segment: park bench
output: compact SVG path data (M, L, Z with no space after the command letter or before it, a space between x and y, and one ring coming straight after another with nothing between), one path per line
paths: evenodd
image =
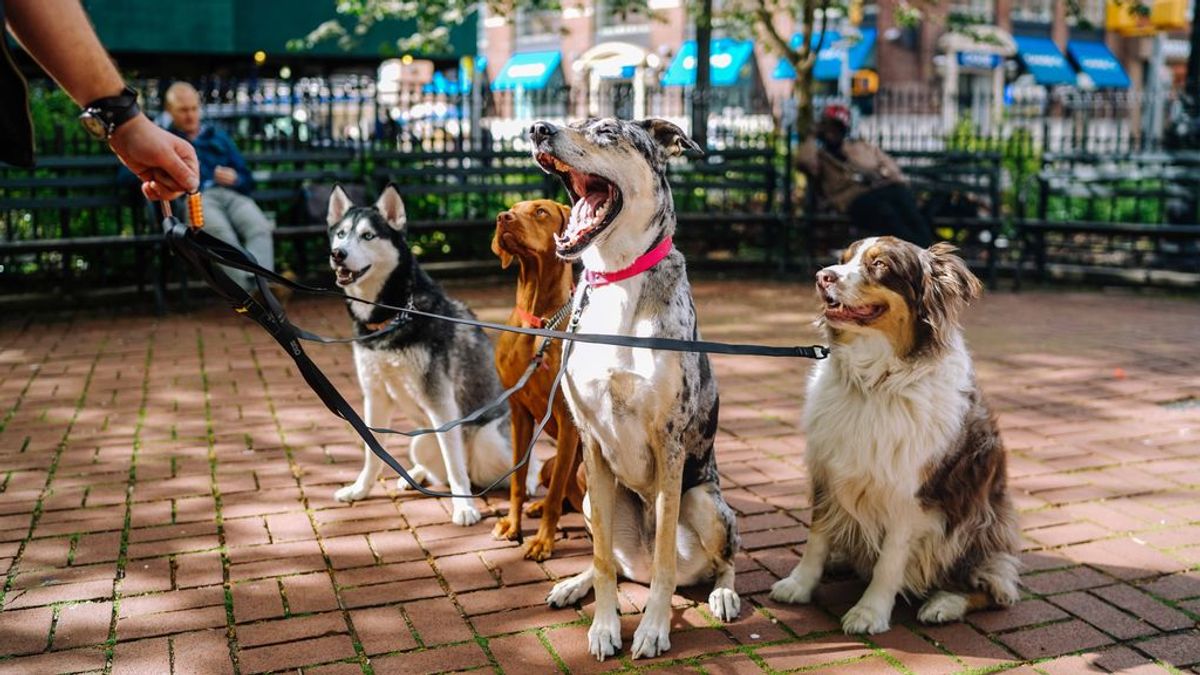
M698 263L709 257L718 257L727 265L730 258L741 257L760 258L766 264L781 263L788 258L788 235L784 210L779 207L780 172L774 145L765 147L712 150L708 155L689 161L681 160L671 163L669 174L679 226L677 237ZM747 250L756 247L762 249L759 256Z
M323 213L315 213L309 208L308 191L313 185L326 187L333 184L356 184L362 181L364 155L353 148L340 147L277 151L247 154L245 158L257 185L252 197L276 225L274 237L279 247L276 260L284 261L302 277L307 277L315 264L320 264L326 255L323 242L327 225Z
M54 288L57 294L70 295L97 287L135 285L140 293L151 287L157 307L163 307L165 282L164 247L158 223L149 218L140 194L134 187L118 183L118 162L112 155L42 157L34 169L0 166L0 288L4 293L43 292Z
M1194 280L1200 273L1200 154L1155 152L1112 156L1080 153L1045 153L1032 198L1033 215L1019 220L1022 255L1017 282L1027 267L1032 267L1038 279L1044 281L1053 273L1083 280L1094 278L1106 281L1141 283L1171 283L1175 280Z
M996 287L1000 258L1009 246L1009 240L1004 234L1004 221L1001 215L1001 159L998 153L955 151L900 150L888 152L905 171L922 211L929 220L937 239L950 241L960 248L960 253L973 267L982 269L989 287ZM834 212L822 204L816 190L806 190L803 222L806 226L809 254L815 263L830 259L834 252L865 235L851 227L845 215Z

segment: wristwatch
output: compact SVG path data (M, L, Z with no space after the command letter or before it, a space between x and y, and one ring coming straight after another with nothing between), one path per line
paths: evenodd
M140 114L141 112L137 102L139 92L126 85L121 93L115 96L100 98L86 105L79 117L80 122L87 133L98 140L108 140L119 126Z

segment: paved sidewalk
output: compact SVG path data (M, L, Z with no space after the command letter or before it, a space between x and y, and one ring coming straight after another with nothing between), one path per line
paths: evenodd
M0 672L249 673L302 669L306 673L406 673L465 670L527 674L629 669L723 673L795 670L933 673L1011 669L1015 672L1074 673L1105 670L1200 670L1200 302L1129 294L991 294L969 312L969 334L983 387L1000 413L1025 540L1024 600L1011 610L973 614L966 623L930 628L915 623L914 610L900 602L891 631L867 640L842 636L836 620L864 588L856 579L827 580L811 607L780 606L765 598L770 585L794 565L806 539L809 511L799 419L808 361L715 357L723 401L718 449L724 492L738 512L743 541L736 586L745 600L740 620L722 627L699 605L708 589L681 589L668 656L633 663L626 654L646 589L621 584L626 651L600 665L585 655L591 596L580 609L550 610L542 602L553 580L582 569L591 551L578 514L565 518L566 537L546 564L524 561L517 546L489 537L503 496L480 500L486 520L470 529L451 525L444 502L381 491L354 507L333 502L334 489L355 477L362 452L346 425L323 410L284 355L258 328L219 308L166 318L76 318L0 324L0 630ZM709 339L805 344L815 341L807 286L739 282L697 284L701 326ZM338 302L294 302L297 322L323 333L345 333L348 323ZM314 347L310 350L350 400L359 402L349 347ZM484 318L503 319L512 295L507 289L457 289Z

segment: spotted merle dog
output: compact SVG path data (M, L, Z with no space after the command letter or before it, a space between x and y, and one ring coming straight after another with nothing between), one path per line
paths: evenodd
M372 339L354 343L354 359L364 398L366 423L376 427L388 426L396 406L421 426L434 427L467 414L494 399L502 389L494 367L492 345L480 329L416 316L391 327L399 312L347 300L356 335L365 335L390 327L390 331ZM393 186L387 187L374 207L354 207L345 191L336 187L330 198L328 214L331 265L338 285L349 295L398 307L410 305L419 310L461 318L475 318L465 305L448 297L418 264L405 238L407 218L402 198ZM510 468L509 414L506 407L502 416L482 425L461 426L441 434L419 436L411 442L412 478L447 485L455 495L469 493L472 484L486 487ZM368 447L364 447L364 464L355 482L337 491L335 498L343 502L366 498L377 481L383 465ZM465 526L479 522L481 515L470 498L452 499L452 522ZM396 484L401 491L411 488L401 477ZM532 466L529 475L535 480L538 466Z
M547 600L552 607L574 604L595 585L596 611L588 634L590 652L599 660L616 653L621 646L615 575L650 584L650 595L632 643L632 657L654 657L670 648L671 598L677 586L715 581L708 603L715 617L727 622L737 617L741 602L734 589L734 555L739 545L735 517L721 495L714 453L718 414L718 387L706 355L577 343L568 361L565 394L583 438L588 490L586 513L594 541L593 566L553 587ZM561 127L541 121L531 127L534 158L545 171L560 176L573 201L570 220L556 240L557 253L567 260L579 259L590 273L622 271L673 234L676 222L665 162L671 156L700 150L679 127L664 120L624 121L603 118ZM683 255L673 250L646 272L604 285L583 283L575 296L576 307L583 305L579 326L581 332L684 339L700 337Z

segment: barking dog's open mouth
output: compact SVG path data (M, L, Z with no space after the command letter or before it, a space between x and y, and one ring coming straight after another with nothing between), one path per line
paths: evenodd
M352 284L364 275L372 266L368 265L359 270L355 271L341 265L334 267L335 275L335 282L340 286L346 286Z
M539 152L535 159L545 172L557 174L569 193L572 203L571 216L562 233L555 236L557 252L562 256L569 257L579 254L606 228L611 224L619 213L622 205L621 192L613 182L600 176L577 170L561 160L546 152Z
M864 325L869 323L880 317L886 310L886 305L871 304L860 306L848 306L836 300L829 295L823 292L822 297L825 304L824 317L830 322L853 323Z

